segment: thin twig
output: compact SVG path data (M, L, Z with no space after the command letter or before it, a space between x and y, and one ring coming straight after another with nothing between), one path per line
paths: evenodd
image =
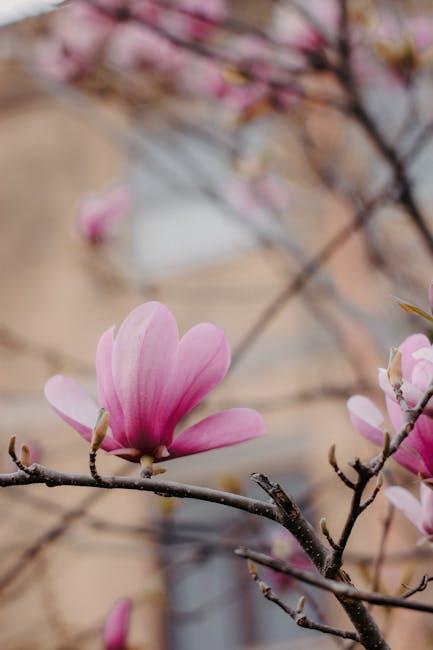
M248 565L249 573L251 577L258 586L259 590L266 599L274 603L294 620L296 624L300 627L318 631L323 633L328 634L345 639L350 639L359 642L359 635L353 632L340 629L316 622L311 621L305 614L303 610L305 597L301 597L296 609L291 608L285 603L272 591L271 587L260 578L258 574L254 563L249 560Z

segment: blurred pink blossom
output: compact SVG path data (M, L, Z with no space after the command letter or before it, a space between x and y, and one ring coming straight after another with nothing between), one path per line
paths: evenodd
M272 537L270 553L274 559L290 563L291 566L303 570L310 570L314 567L311 561L292 534L285 530L280 530ZM293 577L271 569L267 573L269 577L269 581L277 588L287 590L293 589L297 581Z
M269 209L272 211L281 212L288 208L289 200L289 190L286 183L277 175L269 171L265 171L255 175L251 179L235 178L231 179L228 189L228 195L230 200L237 211L246 218L250 218L258 215L261 210Z
M182 62L182 52L165 38L157 33L137 23L127 21L118 27L107 46L107 57L109 61L124 69L150 68L161 71L173 71L178 69Z
M183 67L180 72L178 80L180 89L188 93L210 99L220 99L226 91L228 82L224 79L221 67L217 62L197 56L192 54L188 54Z
M414 334L406 339L399 347L402 357L402 392L408 407L414 407L422 396L433 378L433 350L428 338L423 334ZM411 472L426 477L433 477L433 400L430 400L423 414L418 419L413 430L393 456L396 461ZM378 446L383 444L385 427L383 415L371 400L365 397L357 395L349 399L348 406L351 420L356 429L365 437ZM405 416L397 402L395 394L389 380L385 369L379 369L379 384L384 392L389 419L395 431L399 431L405 423Z
M385 494L392 504L402 512L418 529L423 535L429 538L433 538L433 490L422 482L420 484L420 500L416 499L408 490L398 486L393 486L386 489Z
M52 33L56 41L61 43L68 51L80 57L84 61L92 60L99 55L116 26L116 20L94 7L90 3L80 0L76 0L55 12L51 26Z
M317 52L325 45L328 38L332 38L337 32L339 16L339 9L337 0L307 0L300 4L301 9L287 5L277 5L273 12L271 30L274 37L278 42L296 50L303 54L311 54Z
M161 17L159 21L161 28L184 40L192 39L201 41L210 37L218 27L227 17L227 9L225 0L177 0L173 8L167 9Z
M88 67L88 61L84 60L81 56L69 51L60 43L50 38L45 38L40 40L36 47L35 58L35 67L38 72L48 79L60 83L64 83L71 82L84 75Z
M90 195L82 199L77 207L76 220L76 228L81 237L92 244L100 244L113 236L118 226L128 213L131 207L131 196L129 188L124 185L120 185L98 194Z
M132 601L127 598L122 598L116 602L110 611L106 619L103 632L103 636L104 650L126 650L132 606Z
M370 38L373 44L376 56L381 62L385 64L388 71L401 83L409 83L422 64L425 56L433 47L433 22L424 15L415 15L404 17L389 13L378 17L371 30Z
M225 376L230 363L230 347L224 332L208 322L193 326L180 340L176 322L168 308L157 302L148 302L133 310L115 333L114 326L104 332L99 341L96 353L96 368L99 405L109 411L110 427L102 444L106 451L136 462L144 455L159 460L179 457L240 443L262 435L265 431L263 419L258 412L247 408L232 408L209 416L184 430L174 438L176 426ZM45 395L56 413L89 441L99 413L99 407L74 380L58 375L46 382Z
M147 24L150 25L158 26L164 12L164 7L156 0L130 0L130 4L129 4L131 12L137 19L142 20Z

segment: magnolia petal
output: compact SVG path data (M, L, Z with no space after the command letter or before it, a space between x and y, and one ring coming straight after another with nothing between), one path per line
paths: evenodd
M414 359L418 360L422 359L428 361L433 364L433 348L429 345L428 347L424 347L417 350L413 355Z
M114 341L114 326L103 333L98 342L96 353L96 364L97 386L98 398L99 404L108 411L110 420L110 427L114 436L120 445L129 445L125 433L125 427L122 407L114 385L112 366L112 356Z
M430 537L433 533L433 490L422 481L420 484L420 498L422 510L422 528L424 533Z
M376 445L383 446L384 434L380 427L382 426L384 419L380 411L371 400L363 396L355 395L348 400L347 405L351 421L354 427L366 438Z
M424 476L428 475L429 473L422 456L415 429L402 444L393 456L394 460L409 471L415 474L420 474ZM397 433L403 427L405 417L398 403L387 396L386 401L388 414L394 429Z
M169 447L170 458L194 454L213 449L234 445L260 436L265 433L265 425L262 417L256 410L245 408L234 408L211 415L185 430L177 437Z
M424 532L422 528L422 510L421 503L407 490L398 486L393 486L386 489L384 493L391 503L397 508L402 511L405 516L422 532Z
M167 390L167 405L170 411L167 427L166 445L170 443L172 432L177 423L199 403L225 376L230 364L230 347L224 332L210 323L201 323L190 329L181 339L176 356L173 375Z
M104 650L126 650L132 604L131 600L127 598L122 598L116 602L106 619L104 627L103 637L104 643Z
M429 347L430 343L427 337L423 334L418 333L407 337L398 348L402 355L402 373L404 378L410 379L413 369L416 364L416 361L414 355L419 349Z
M99 414L99 407L88 395L80 385L72 379L59 375L51 377L46 383L44 390L46 398L57 415L66 422L79 433L87 441L91 440L92 432ZM111 436L110 429L101 446L105 450L110 451L118 446Z
M171 376L178 340L178 332L176 322L170 311L163 305L157 302L148 302L134 309L122 324L114 340L113 353L113 374L116 391L122 404L128 446L139 449L144 453L151 453L154 448L160 444L160 439L166 418L166 406L164 402L167 378Z
M143 456L143 452L137 449L128 447L120 447L107 452L110 455L115 455L132 462L139 462L141 457Z

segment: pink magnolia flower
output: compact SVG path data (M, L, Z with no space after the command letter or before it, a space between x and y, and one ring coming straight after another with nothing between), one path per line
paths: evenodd
M109 613L106 619L103 632L103 636L104 650L126 650L132 604L131 600L127 598L122 598L117 601Z
M232 445L252 439L264 433L264 421L259 413L249 408L234 408L213 414L187 428L175 437L175 429L180 422L226 375L230 362L229 344L222 330L209 323L202 323L193 327L179 340L176 321L168 308L157 302L148 302L133 310L115 333L113 327L104 332L99 341L96 353L96 363L98 406L74 380L59 375L52 377L45 385L45 395L56 413L89 441L101 406L108 411L111 425L101 446L107 451L137 463L144 454L157 460L174 458Z
M415 406L424 393L433 378L433 349L427 337L422 334L414 334L406 339L399 347L402 357L402 390L404 398L409 407ZM430 400L424 412L417 421L414 428L393 457L397 462L411 472L427 477L433 477L433 400ZM351 420L356 429L365 437L378 446L383 445L384 433L384 418L382 414L372 401L365 397L357 395L349 399L348 406ZM399 431L404 423L404 415L397 401L385 369L379 369L379 384L384 392L389 419L395 431Z
M408 490L398 486L393 486L386 489L385 494L392 504L402 512L418 529L423 535L429 538L433 538L433 490L422 482L420 484L420 500L416 499Z
M326 43L327 38L334 36L337 32L339 16L339 9L337 0L308 0L302 4L305 14L294 7L286 6L277 6L273 13L271 30L276 40L282 44L294 49L303 54L310 54L318 52Z
M274 534L271 544L271 556L275 559L290 563L295 568L303 570L311 570L313 566L311 561L292 534L285 530L281 530ZM291 576L270 569L268 573L270 582L278 588L286 590L292 589L296 585L296 580Z
M131 197L129 188L123 185L119 185L99 194L91 195L83 199L78 206L76 217L76 227L78 232L84 239L92 244L98 244L112 237L121 221L125 218L131 207Z

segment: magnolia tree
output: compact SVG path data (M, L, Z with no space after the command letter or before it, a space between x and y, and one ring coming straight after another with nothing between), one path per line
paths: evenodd
M179 432L178 424L224 377L230 365L230 349L223 332L210 323L197 324L180 339L174 316L162 304L150 302L136 308L114 333L114 327L101 334L96 353L98 404L73 379L57 375L47 381L45 395L55 412L89 443L89 474L68 474L31 462L29 447L22 445L20 455L16 453L14 436L10 441L9 452L17 467L17 472L0 475L0 485L4 487L42 483L48 486L87 486L103 489L128 489L154 492L160 496L194 499L217 503L277 522L288 532L275 538L270 554L242 547L234 551L247 561L249 572L265 597L284 610L298 625L340 638L351 640L371 649L390 647L365 603L433 613L433 606L410 599L414 594L425 589L432 577L424 575L418 584L399 597L357 589L344 569L345 551L359 519L381 492L384 468L391 457L417 477L420 485L420 500L402 487L392 486L385 489L385 496L429 539L433 532L431 435L433 407L433 353L428 338L420 333L408 337L398 349L393 349L388 367L379 372L392 428L385 426L381 411L366 397L352 396L347 404L353 424L361 433L380 448L378 453L367 461L353 460L351 476L339 468L334 445L330 448L328 461L350 494L347 519L340 534L331 534L323 517L318 532L291 497L264 474L254 473L251 478L270 496L270 501L256 500L237 494L168 481L155 477L166 472L159 462L244 442L265 434L264 422L259 412L246 408L234 408L211 415ZM352 621L353 630L343 629L306 617L303 596L295 607L288 606L258 574L257 564L276 571L275 585L281 587L296 580L333 594ZM107 619L104 635L105 648L125 648L131 603L126 599L118 602ZM97 451L101 449L135 463L142 467L136 476L100 476L96 464ZM419 308L403 302L404 307L433 319Z
M322 289L339 307L365 323L365 313L345 298L323 267L357 230L362 234L372 261L387 278L415 282L411 268L399 270L387 244L387 231L373 223L379 210L394 208L406 215L405 231L429 257L433 254L433 234L415 172L433 134L433 116L428 99L433 47L433 17L421 11L404 12L393 5L341 0L272 3L264 19L246 23L221 0L163 2L158 0L70 0L39 23L36 30L15 34L19 45L7 54L16 57L53 91L69 99L71 90L85 96L108 96L126 108L132 120L149 101L149 88L168 99L195 107L217 107L221 144L225 149L233 180L226 195L237 217L265 243L296 261L299 269L248 330L232 358L236 364L279 311L318 275ZM151 301L136 307L118 327L103 332L96 346L97 401L93 400L74 378L56 374L45 384L45 396L55 413L88 443L89 473L63 473L39 463L40 450L23 443L19 452L12 437L8 450L17 470L0 476L0 486L84 486L100 490L134 490L219 504L277 524L280 530L268 544L235 548L261 593L301 627L331 636L339 645L377 650L390 647L371 605L433 614L433 605L415 598L433 578L427 574L397 597L380 591L380 575L386 560L386 537L392 533L390 519L385 526L371 590L359 589L348 574L346 548L358 529L358 519L371 516L369 506L377 499L386 499L402 512L429 544L433 534L432 455L433 411L433 351L426 334L412 334L391 352L387 367L379 371L379 385L387 408L387 420L378 406L362 394L350 396L348 410L354 428L377 448L370 458L351 460L346 470L337 460L335 445L331 445L326 461L341 481L341 489L347 497L347 514L342 530L329 530L325 515L318 526L282 487L257 469L250 477L268 496L257 500L240 494L165 480L170 460L243 443L268 434L260 411L240 406L216 412L192 424L181 424L225 377L231 364L230 346L224 332L212 323L199 323L180 337L174 315L161 302ZM290 207L296 188L287 179L285 161L271 145L294 125L306 161L322 186L343 200L347 218L342 227L311 256L291 234ZM117 179L106 191L83 198L76 209L75 223L78 234L95 250L114 238L131 211L132 189ZM339 155L332 159L332 147L313 125L317 115L334 123L332 138L353 128L368 150L374 172L361 182L350 170L351 142L339 142ZM127 649L129 621L135 610L126 594L108 614L103 633L103 646L109 650ZM351 622L342 630L313 607L314 617L305 611L306 601L314 605L313 589L334 597ZM98 471L97 456L103 451L136 464L129 476L104 476ZM254 154L233 144L245 130L267 119L271 131ZM375 110L372 97L384 90L404 106L397 122L385 111ZM385 470L396 462L419 483L414 492L402 488ZM401 308L431 324L433 316L411 303L400 301ZM303 594L304 584L313 588L294 602L283 600L282 591ZM197 123L188 125L205 138L217 137Z

